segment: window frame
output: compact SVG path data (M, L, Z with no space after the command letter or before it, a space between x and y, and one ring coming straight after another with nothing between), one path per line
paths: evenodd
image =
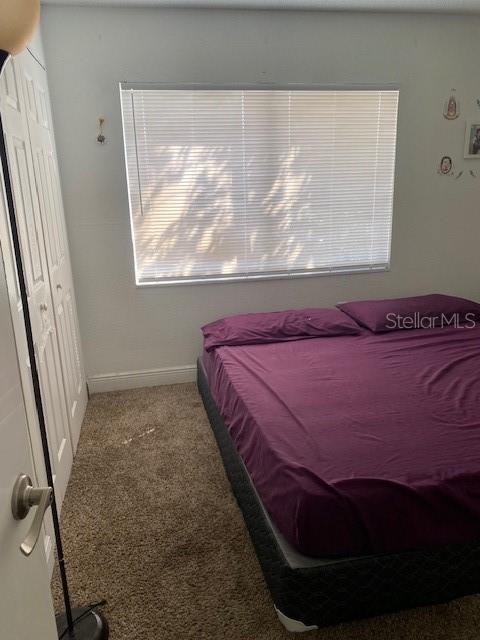
M285 83L198 83L143 82L119 81L119 91L125 171L127 185L130 228L130 239L132 244L135 282L135 288L164 287L204 284L218 284L275 280L287 280L322 276L368 274L373 273L388 273L391 269L392 236L397 174L398 132L401 87L400 83L363 83L320 84ZM392 213L389 232L389 246L388 261L383 265L361 265L346 267L329 267L312 270L300 270L287 273L260 273L207 276L202 277L165 279L146 282L139 281L137 270L137 263L133 214L131 208L131 189L129 175L122 92L128 90L207 90L211 91L240 90L250 91L254 90L345 91L398 91L397 106L396 135L392 195Z

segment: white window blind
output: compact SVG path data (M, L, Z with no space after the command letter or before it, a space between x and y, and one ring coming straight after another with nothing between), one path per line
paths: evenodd
M398 90L236 89L133 89L125 85L121 90L126 158L137 284L222 279L237 279L387 269L390 255Z

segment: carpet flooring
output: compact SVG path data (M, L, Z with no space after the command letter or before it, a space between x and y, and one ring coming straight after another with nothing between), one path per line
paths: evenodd
M296 637L316 640L478 640L480 628L480 597L474 596L439 606L413 610L325 629L297 636L285 632L277 619L240 512L232 495L202 403L194 383L99 394L90 399L70 482L62 510L62 529L73 602L81 604L107 598L105 612L109 621L112 640L182 640L186 639L273 640ZM53 593L57 608L61 607L59 580L54 574Z

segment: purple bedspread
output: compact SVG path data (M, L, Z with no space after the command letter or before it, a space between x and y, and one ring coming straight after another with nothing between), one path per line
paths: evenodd
M480 539L480 329L444 329L401 331L376 336L365 330L360 336L333 337L248 346L222 347L204 356L213 396L267 511L287 540L304 554L315 556L367 554L466 542Z

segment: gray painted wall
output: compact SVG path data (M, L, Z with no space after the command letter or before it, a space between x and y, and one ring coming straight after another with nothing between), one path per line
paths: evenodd
M480 96L478 76L480 18L456 16L208 10L120 9L48 6L43 9L42 31L51 92L71 251L87 371L89 375L163 368L192 364L201 348L200 326L206 322L231 313L330 304L346 299L403 295L441 291L480 298L478 238L480 234L480 181L469 176L470 167L480 173L480 160L463 160L464 119L480 115L475 99ZM292 280L139 288L135 286L123 152L118 82L123 81L211 82L400 83L400 92L397 168L391 272L378 274L330 276ZM443 101L455 86L463 111L460 119L449 123L442 117ZM457 170L466 169L460 180L438 176L437 163L444 153L455 156ZM106 116L107 145L95 144L97 117Z

